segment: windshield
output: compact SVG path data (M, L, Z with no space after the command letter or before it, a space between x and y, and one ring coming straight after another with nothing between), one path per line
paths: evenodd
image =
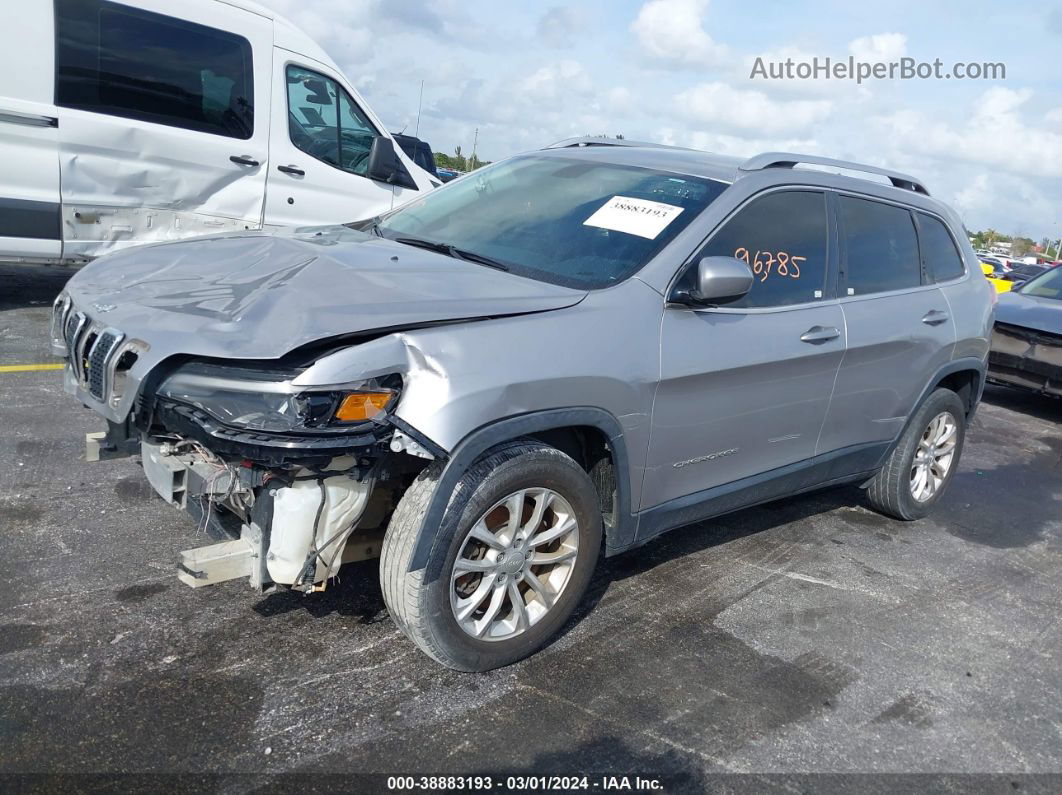
M591 289L609 286L630 277L681 231L728 186L723 182L649 169L552 156L528 156L515 158L478 170L399 209L383 218L375 228L385 237L439 244L490 260L518 274L568 286Z
M1058 300L1062 300L1062 266L1056 266L1040 276L1032 279L1025 283L1019 290L1021 294Z

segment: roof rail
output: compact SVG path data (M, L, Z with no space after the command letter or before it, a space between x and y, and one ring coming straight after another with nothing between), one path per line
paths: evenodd
M799 164L809 164L839 168L886 176L895 187L920 193L928 196L929 192L923 183L911 176L898 172L873 166L818 156L776 152L770 152L758 155L748 159L738 167L740 171L749 172L772 168L793 168Z
M617 146L663 148L675 149L681 148L657 143L633 141L626 139L611 138L598 136L583 136L564 139L547 146L543 149L554 149L576 147L601 146Z

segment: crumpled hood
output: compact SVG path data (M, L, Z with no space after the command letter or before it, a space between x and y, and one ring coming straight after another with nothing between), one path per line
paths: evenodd
M257 232L218 235L172 243L136 247L103 257L80 270L66 286L77 308L96 321L151 344L153 361L178 353L212 357L258 359L277 358L300 345L334 336L442 321L506 315L562 308L580 302L586 292L524 278L338 226L269 233Z
M1008 292L1000 295L996 307L996 320L1004 323L1056 334L1062 334L1062 300L1026 295L1019 292Z

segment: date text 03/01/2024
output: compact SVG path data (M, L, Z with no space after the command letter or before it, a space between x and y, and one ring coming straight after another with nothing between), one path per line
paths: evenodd
M649 777L617 775L594 778L588 776L522 775L507 776L504 780L488 775L445 775L441 776L390 776L387 780L387 789L393 791L451 791L455 790L484 791L496 790L507 791L561 791L584 790L611 791L661 791L665 788L659 779Z

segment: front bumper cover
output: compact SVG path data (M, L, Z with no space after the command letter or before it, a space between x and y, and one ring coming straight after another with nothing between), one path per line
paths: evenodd
M1025 327L997 322L993 330L988 371L989 379L1051 395L1062 396L1062 336Z

